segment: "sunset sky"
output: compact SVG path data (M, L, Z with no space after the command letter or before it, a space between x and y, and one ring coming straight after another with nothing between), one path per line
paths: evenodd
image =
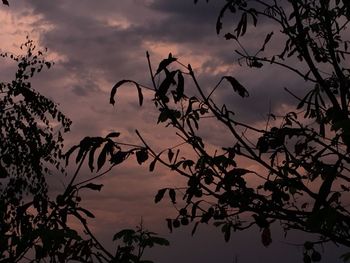
M64 137L67 149L86 136L104 136L112 131L120 131L124 141L140 143L133 130L138 129L151 145L160 149L172 142L174 132L169 129L157 128L157 113L152 106L150 93L145 92L145 105L140 108L134 88L126 86L118 92L118 99L116 108L109 104L109 93L113 85L121 79L133 79L146 84L150 83L145 52L150 52L154 67L170 52L183 63L192 65L201 84L211 87L224 75L234 76L249 90L250 98L243 100L224 90L216 95L217 102L229 104L239 117L250 123L265 123L269 107L275 112L283 112L294 100L282 90L285 86L298 93L306 84L292 75L272 66L257 71L238 66L234 43L226 40L223 35L232 29L232 17L226 17L222 34L217 35L215 28L216 19L224 0L201 1L195 6L192 0L108 0L94 1L90 0L58 1L18 0L10 2L10 7L0 6L1 28L0 33L1 51L20 53L19 45L25 41L27 34L41 48L48 48L48 58L56 63L52 68L43 72L33 79L33 86L60 105L60 109L73 121L71 132ZM229 243L225 243L220 230L210 226L201 226L195 236L191 237L191 226L179 229L172 234L167 230L165 218L174 216L176 212L167 198L159 204L153 204L154 196L159 188L178 186L182 182L178 175L170 173L160 166L152 173L135 162L131 161L118 167L100 181L104 186L100 193L89 194L84 197L86 207L96 214L96 220L91 221L94 231L110 247L113 234L123 227L135 227L142 218L146 227L168 238L172 242L170 247L150 250L147 255L156 262L165 263L219 262L223 263L302 262L302 247L290 245L296 243L302 244L305 239L301 233L289 233L287 240L278 226L272 230L273 244L266 249L261 243L259 230L255 228L244 233L235 233ZM208 138L213 146L221 147L227 142L223 131L218 127L203 127L202 133ZM256 39L263 39L273 28L268 24L261 24L260 29L250 32L244 41L248 48L253 48L259 43ZM11 80L16 66L9 61L1 61L0 74L3 81ZM332 247L323 254L325 262L335 262L341 251ZM60 190L64 182L64 177L52 178L51 190ZM272 48L278 48L281 41L278 37L272 41ZM86 168L82 176L90 176Z

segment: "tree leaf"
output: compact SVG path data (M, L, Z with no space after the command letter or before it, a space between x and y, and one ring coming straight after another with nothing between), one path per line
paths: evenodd
M237 37L235 36L231 33L226 33L224 36L226 40L228 40L232 39L237 40Z
M80 148L77 155L76 159L76 163L78 163L81 159L86 151L86 147L83 146L85 145L80 145Z
M247 13L243 12L241 18L235 30L237 32L236 35L237 37L242 36L246 33L247 23Z
M94 162L94 158L95 152L98 147L96 146L95 146L90 150L89 155L88 165L89 167L91 172L93 172L94 168L93 164Z
M219 34L222 28L222 24L221 20L223 19L225 12L226 11L228 7L232 5L231 1L230 1L224 5L224 6L220 11L219 15L217 19L216 26L216 33Z
M223 225L222 229L221 229L224 234L224 238L227 243L230 239L231 235L231 225L227 223L224 225Z
M174 78L177 71L174 71L170 72L164 71L166 72L166 76L165 78L160 85L156 92L156 96L162 98L166 97L166 93L167 93L169 89L171 84L174 82Z
M171 162L174 156L174 153L171 148L170 150L169 148L168 153L168 158L169 162Z
M2 0L2 3L5 5L9 6L9 2L6 0Z
M92 190L99 191L100 191L103 186L103 184L99 184L89 183L85 185L80 188L88 188Z
M267 227L263 229L261 237L262 243L265 247L268 247L272 242L271 236L271 232L269 227Z
M154 202L156 203L160 202L163 198L165 193L168 188L165 188L158 190L158 192L155 197Z
M77 211L81 211L87 216L91 218L95 218L95 216L89 211L88 210L81 207L76 208Z
M177 60L177 58L173 57L171 53L170 52L168 58L161 61L156 72L156 76L158 74L165 69L166 69L166 67L172 63Z
M109 133L106 137L107 138L119 137L120 136L120 132L113 132Z
M131 229L124 229L116 233L113 237L113 241L127 237L127 239L135 234L135 230Z
M260 51L264 51L267 43L270 41L272 36L273 36L274 32L269 32L271 33L267 34L266 39L265 37L264 43L261 49L260 50Z
M150 241L154 243L155 244L157 244L163 246L169 246L170 244L168 240L164 238L153 236L151 236L150 239Z
M149 169L150 172L154 171L156 162L158 161L160 156L162 153L162 152L158 154L150 164Z
M142 91L140 85L136 82L132 80L122 80L120 81L114 85L111 91L110 98L110 104L114 105L115 104L115 100L114 98L116 94L118 88L124 84L129 82L135 84L136 88L137 88L139 101L139 105L142 106L143 102L143 96Z
M126 158L128 154L128 152L118 151L118 152L112 155L110 161L113 165L117 165L123 162Z
M136 152L136 156L138 164L140 164L140 165L148 159L148 153L147 149L144 148Z
M178 71L177 75L178 77L178 79L176 91L176 96L174 98L175 103L181 100L184 96L184 78L181 72L182 71Z
M200 222L198 221L197 221L194 226L191 232L192 237L195 233L197 229Z
M175 204L176 204L176 193L174 189L169 189L169 196L171 200L172 203Z
M229 76L225 76L221 79L226 79L231 85L234 91L238 93L241 97L248 97L249 95L248 91L233 77Z
M98 158L97 163L97 171L99 171L102 167L104 164L106 160L107 152L108 148L108 144L106 144L103 148Z
M167 223L167 226L170 232L171 233L172 233L173 223L172 225L172 220L168 218L166 219Z

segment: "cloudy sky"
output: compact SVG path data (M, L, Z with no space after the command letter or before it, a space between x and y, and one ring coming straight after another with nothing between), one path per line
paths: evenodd
M201 83L211 86L223 75L233 75L247 87L251 95L247 102L223 92L217 99L230 105L248 122L264 121L270 106L277 111L287 106L292 99L283 92L283 87L292 87L299 82L289 74L270 67L259 72L240 67L235 59L233 43L216 34L215 27L217 15L224 0L211 1L207 4L204 0L195 5L192 0L109 0L97 1L89 0L71 1L65 0L53 1L16 0L10 3L10 7L0 6L1 27L0 33L1 51L20 52L19 47L27 35L36 41L40 48L48 47L48 57L55 62L54 67L36 77L33 82L38 90L60 104L61 110L73 120L72 131L65 138L67 147L77 143L85 136L103 136L112 131L121 131L124 140L138 142L133 130L139 129L151 144L157 147L160 141L164 144L171 142L173 136L164 130L155 128L157 113L152 108L151 97L146 95L145 107L138 108L136 90L126 88L119 93L118 107L112 107L109 103L109 93L112 86L121 79L132 79L148 84L149 78L145 52L149 51L155 65L170 52L185 64L191 63ZM99 194L86 196L86 206L97 214L97 219L91 223L98 234L107 244L114 232L123 227L133 227L143 218L144 224L150 229L159 232L171 241L171 247L151 250L149 256L161 263L220 262L224 263L293 262L302 258L301 247L289 244L300 240L301 235L297 234L286 241L277 226L273 231L273 244L267 249L262 246L257 229L235 235L229 243L225 243L221 234L216 228L203 226L195 237L190 237L191 228L184 228L169 235L165 225L165 218L173 216L175 212L168 201L155 205L152 200L158 189L179 184L179 178L161 168L150 174L146 168L131 162L115 169L101 181L105 186ZM271 25L261 25L260 29L249 35L245 42L248 46L257 44L254 40L271 31ZM0 66L2 80L10 80L14 73L14 64L4 61ZM220 145L224 140L223 136L217 136L212 127L205 127L204 132L214 144ZM340 254L334 248L324 254L335 262L334 256ZM230 31L230 19L225 19L224 31ZM52 188L61 187L63 178L56 180ZM274 43L278 46L278 38Z

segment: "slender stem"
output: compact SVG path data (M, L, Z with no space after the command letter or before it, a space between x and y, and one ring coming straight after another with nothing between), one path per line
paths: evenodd
M86 157L88 152L86 151L83 155L77 168L71 180L66 188L66 189L63 195L64 196L68 195L71 190L73 184L78 175L83 163L84 163L84 161Z

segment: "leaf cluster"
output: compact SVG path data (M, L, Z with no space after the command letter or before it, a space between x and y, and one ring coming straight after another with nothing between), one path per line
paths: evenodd
M232 31L225 34L224 38L237 44L238 62L257 69L273 64L295 74L296 79L305 83L305 88L300 95L285 88L296 101L291 111L278 116L269 111L265 129L239 121L230 105L226 105L212 99L212 95L226 84L242 99L247 99L249 92L234 76L223 76L210 91L201 85L190 65L185 65L171 54L159 63L158 69L154 72L147 52L152 87L138 85L154 91L154 105L159 111L157 123L173 129L183 142L176 146L171 145L157 154L141 135L137 133L145 148L155 160L151 163L159 162L181 176L187 178L187 186L172 188L165 188L158 191L154 201L159 202L167 193L179 213L176 218L166 219L170 230L194 222L193 234L199 224L212 222L223 231L225 240L229 240L232 232L247 229L256 224L261 230L261 242L267 247L272 241L270 225L278 221L286 231L299 230L318 234L321 239L313 241L309 244L322 244L330 241L350 247L349 216L346 201L349 196L350 128L349 123L349 69L346 62L349 53L346 26L350 18L350 7L347 1L287 1L282 4L278 1L263 1L227 0L220 13L216 25L217 33L223 32L223 16L231 15L238 19ZM228 145L218 146L214 153L208 150L207 141L200 136L201 124L208 118L224 126L230 137ZM240 42L252 29L257 28L262 20L271 22L278 30L266 34L255 52ZM304 262L317 262L322 257L313 247L305 249ZM280 50L269 48L277 33L284 39ZM182 153L181 147L190 146L194 154L190 157ZM253 170L245 168L246 162L253 162L258 168ZM194 86L198 95L193 97L187 86ZM182 202L177 202L178 195L182 196Z

